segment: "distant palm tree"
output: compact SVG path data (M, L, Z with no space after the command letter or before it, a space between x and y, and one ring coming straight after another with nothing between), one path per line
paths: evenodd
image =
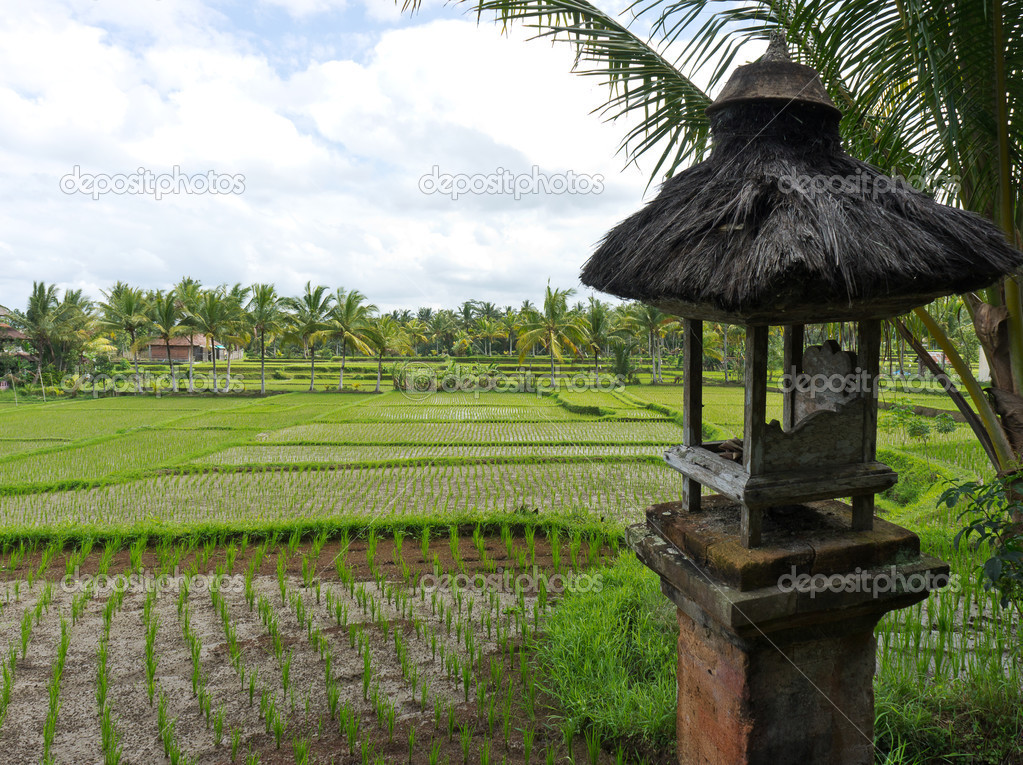
M225 296L232 314L232 318L229 322L223 337L227 352L227 379L225 383L225 392L230 388L232 356L234 352L249 344L252 339L252 329L248 322L248 316L244 307L251 289L236 283L230 290L226 291Z
M484 318L494 320L500 318L501 313L499 308L493 302L473 301L475 306L475 314L477 318Z
M367 354L373 352L367 340L367 333L370 326L371 315L378 310L376 305L367 303L364 295L358 290L346 291L342 288L338 288L335 298L335 303L329 315L329 336L341 342L341 366L337 391L343 390L347 355L349 344L356 350Z
M489 356L492 355L492 341L506 336L505 330L501 322L495 319L484 316L477 320L475 328L476 336L485 341L485 355Z
M188 388L190 393L194 392L194 359L195 337L196 333L194 321L191 319L198 304L201 292L201 282L190 277L183 277L175 288L184 317L182 323L187 329L183 334L189 338L189 349L188 353L189 361Z
M328 320L333 298L325 285L319 285L313 288L311 282L307 282L304 294L299 298L289 297L282 299L282 304L290 311L288 335L300 342L309 353L311 366L310 393L315 391L315 344L329 332L330 324Z
M235 312L230 300L226 296L222 287L214 290L207 290L202 292L192 314L192 326L200 333L206 335L206 340L212 351L213 371L213 389L214 393L218 392L217 375L217 342L229 331L231 324L235 318Z
M515 349L515 338L520 328L520 314L509 306L500 321L504 329L504 335L507 339L507 354L510 356Z
M138 363L138 342L150 323L149 309L143 290L118 281L110 291L103 293L107 300L99 305L102 312L101 326L112 331L124 331L128 336L130 349L133 355L135 372L136 392L141 394L142 386Z
M567 301L575 292L571 289L563 290L551 288L548 283L542 311L530 312L524 319L518 342L520 364L524 359L525 355L535 347L541 346L548 351L550 358L550 376L552 388L556 386L554 362L556 358L560 360L566 350L576 355L579 351L579 346L585 342L585 336L582 318L571 313L568 308Z
M606 304L595 298L590 296L589 304L583 313L584 327L585 347L593 353L595 374L599 374L599 357L602 349L606 347L614 332L611 317Z
M430 330L429 326L418 318L411 318L404 326L411 347L412 355L418 354L420 344L427 344Z
M246 307L248 324L259 339L260 343L261 387L261 395L266 396L265 369L265 346L267 337L273 337L283 330L284 315L281 309L280 301L275 288L272 284L256 283L250 289L250 297Z
M67 290L61 300L56 285L47 285L42 282L34 282L25 313L15 312L8 318L14 327L24 332L36 353L40 377L43 364L51 364L61 371L65 369L68 361L76 358L95 330L94 316L92 303L84 298L80 290Z
M154 337L164 342L171 380L172 391L176 393L178 389L171 352L171 341L188 330L181 323L184 317L174 289L166 293L159 291L151 295L149 301L149 306L151 329Z
M661 374L661 341L666 330L672 326L678 326L678 320L650 305L643 303L636 303L630 311L631 320L637 330L646 335L651 359L652 369L651 384L663 382Z
M477 315L477 302L471 300L461 303L458 309L457 315L460 328L467 332L471 330L472 325Z
M378 363L377 379L375 393L381 393L382 367L382 358L389 353L405 353L409 347L407 335L402 327L391 316L384 316L375 320L366 331L366 336L368 343L376 354Z
M435 343L435 349L439 354L442 341L444 341L444 348L450 348L449 344L458 329L457 321L453 312L447 309L439 310L431 323L431 333Z

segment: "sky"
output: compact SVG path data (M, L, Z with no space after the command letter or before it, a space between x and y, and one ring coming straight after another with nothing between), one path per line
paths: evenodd
M628 126L607 123L593 113L605 100L598 81L571 74L572 52L515 30L507 36L486 19L481 25L460 6L427 0L417 15L402 14L392 0L34 0L14 5L0 22L0 305L23 309L34 280L82 290L96 300L118 280L149 289L167 289L186 275L207 285L273 282L281 294L300 294L306 282L361 291L382 309L455 306L470 298L510 306L541 301L545 285L576 288L579 300L594 294L579 283L579 270L605 232L657 191L647 185L651 163L629 166L617 149Z

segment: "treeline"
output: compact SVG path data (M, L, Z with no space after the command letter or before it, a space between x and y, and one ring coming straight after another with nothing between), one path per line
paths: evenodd
M678 319L644 303L611 304L595 298L571 303L575 290L547 287L539 306L528 299L516 307L469 299L451 310L426 307L382 312L359 290L307 284L301 295L280 295L273 284L203 286L198 280L185 277L170 291L154 291L118 282L94 302L78 290L61 291L54 285L36 282L24 311L15 309L5 319L21 336L7 339L8 353L0 355L0 375L20 367L56 373L103 371L119 357L132 360L138 373L140 350L149 347L157 361L162 356L175 372L171 345L180 337L211 350L215 371L218 345L226 350L228 366L235 351L242 350L259 359L304 358L310 362L310 390L314 388L316 358L341 358L339 388L343 387L345 361L354 354L376 358L379 376L385 356L517 356L521 360L531 354L548 356L553 376L555 363L567 357L588 359L596 372L605 371L633 380L640 360L651 369L651 382L662 382L664 358L681 353L681 325ZM740 326L705 322L704 368L724 370L726 379L743 368L744 332ZM959 298L949 298L933 305L952 336L958 335L967 356L977 351L971 323L957 319L963 312ZM891 326L885 334L887 364L905 369L905 348ZM809 340L835 337L848 343L854 335L852 325L836 324L812 327ZM781 330L771 336L772 360L781 364ZM10 354L11 345L20 346L24 353Z

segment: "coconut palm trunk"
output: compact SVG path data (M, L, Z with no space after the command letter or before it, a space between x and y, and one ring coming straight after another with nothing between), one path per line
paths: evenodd
M265 332L261 330L260 333L260 349L261 371L261 395L266 396L265 371Z
M341 362L338 386L337 390L340 392L343 390L346 361L346 349L347 343L346 339L343 339L341 345Z
M314 348L310 347L309 350L311 367L310 386L309 391L310 393L315 392L315 352Z
M217 360L216 341L211 338L211 347L213 367L212 375L213 377L213 392L218 393L217 376Z
M166 345L167 359L170 372L172 392L177 393L177 383L174 372L173 360L172 360L170 340L168 336L166 340Z
M195 358L194 347L195 349L194 340L194 335L189 335L189 362L188 387L189 393L194 393L194 364Z

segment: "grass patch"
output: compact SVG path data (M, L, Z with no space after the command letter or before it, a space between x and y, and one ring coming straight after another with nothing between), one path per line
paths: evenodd
M548 621L546 635L538 645L536 655L546 691L553 696L570 724L597 731L602 739L617 739L636 748L671 749L675 738L677 625L674 608L661 592L658 577L630 554L624 554L610 567L602 571L600 592L567 592Z

